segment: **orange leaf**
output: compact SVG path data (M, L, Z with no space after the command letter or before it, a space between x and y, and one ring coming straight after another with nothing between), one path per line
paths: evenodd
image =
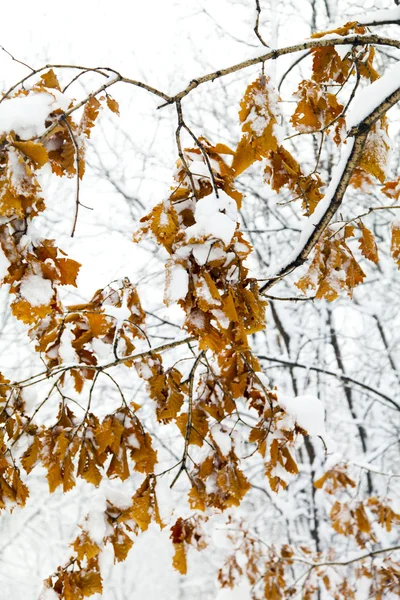
M392 224L391 251L391 253L393 258L396 262L400 269L400 222L396 221Z
M278 146L275 134L275 128L277 125L277 117L276 104L278 99L274 91L269 85L269 79L263 75L250 85L249 85L241 102L241 108L239 116L242 126L243 135L236 150L232 165L235 172L235 176L238 176L256 161L266 158L271 151L276 151Z
M175 550L173 558L173 567L183 575L186 575L187 571L187 562L186 557L185 542L180 542L174 545Z
M106 100L107 105L110 110L114 113L118 115L120 114L119 109L119 105L117 101L111 97L112 96L107 95Z
M49 159L47 150L42 144L38 142L28 141L22 142L14 142L11 144L31 160L36 167L41 167L48 162Z
M61 91L60 85L58 81L57 77L52 69L41 75L42 84L47 88L53 88L58 90Z
M91 130L94 126L94 124L98 116L101 105L97 98L93 97L86 102L83 113L79 128L81 132L89 138L91 134Z
M377 247L373 233L360 222L359 224L362 234L362 236L359 241L359 246L362 253L366 258L376 264L377 264L379 260Z

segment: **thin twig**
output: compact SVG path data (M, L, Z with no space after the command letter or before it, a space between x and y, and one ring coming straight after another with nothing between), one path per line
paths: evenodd
M257 37L263 46L270 48L269 47L269 46L263 39L259 30L259 24L261 13L261 11L260 0L255 0L256 6L256 19L254 29L254 31Z

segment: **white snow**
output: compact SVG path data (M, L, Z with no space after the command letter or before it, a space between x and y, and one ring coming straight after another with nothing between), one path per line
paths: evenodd
M356 94L346 117L346 122L348 130L357 125L367 117L390 95L400 87L400 63L396 63L392 68L387 70L383 76L364 88L357 90Z
M68 364L75 364L79 363L78 357L73 347L72 346L72 342L75 338L72 332L74 325L71 323L67 323L64 328L58 349L58 354L62 362Z
M21 296L27 300L32 306L36 306L49 305L53 297L54 292L50 280L44 279L40 276L31 274L32 275L25 276L22 280L19 291Z
M196 297L203 299L207 303L209 307L219 306L221 303L220 299L214 298L206 280L200 276L192 276L195 282L196 292Z
M315 396L310 395L298 396L294 398L291 398L278 395L278 401L280 406L290 415L295 419L296 423L310 435L314 435L325 436L325 428L324 424L325 414L325 410L321 401Z
M21 139L26 140L42 135L46 129L45 122L49 114L59 108L66 110L71 102L65 96L56 90L53 92L32 93L26 96L20 96L16 98L6 99L0 103L0 134L7 133L13 130Z
M8 273L8 269L11 263L10 262L4 253L0 245L0 282L2 281L7 274Z
M131 316L131 312L127 305L127 299L125 294L120 307L112 305L105 305L104 309L106 315L114 318L116 322L115 324L118 330L122 326L125 321L129 320L130 316Z
M105 514L107 499L104 489L99 489L91 502L89 513L88 513L84 527L91 539L100 546L103 542L103 539L106 534L106 528L107 524Z
M390 21L400 20L400 7L395 8L379 10L369 12L365 14L356 15L354 18L361 24L371 24L372 22L379 23Z
M224 258L227 254L219 247L213 246L211 242L205 242L202 244L194 244L192 248L192 252L195 259L198 265L202 266L209 262L210 262Z
M48 587L47 583L45 583L44 587L43 587L39 597L38 600L58 600L61 598L60 597L53 589Z
M216 426L212 430L212 435L221 452L224 456L228 456L232 448L232 440L227 431L223 431L222 428Z
M352 51L353 46L349 44L344 44L346 45L339 45L335 46L335 50L341 59L342 60L345 58L348 53Z
M192 238L200 238L207 236L222 240L226 246L229 245L235 232L238 219L237 207L235 201L224 192L219 190L219 198L213 193L199 200L196 205L195 214L195 224L187 228L186 232L186 236L189 241Z
M94 337L91 341L91 344L94 351L101 360L107 361L110 359L110 355L112 352L112 347L110 344L106 343L99 339Z
M164 297L165 304L168 305L186 297L188 291L189 281L189 276L185 268L180 263L171 265L167 273L166 286Z
M250 600L252 596L250 584L246 582L242 582L237 586L233 589L227 588L222 589L217 593L216 600Z

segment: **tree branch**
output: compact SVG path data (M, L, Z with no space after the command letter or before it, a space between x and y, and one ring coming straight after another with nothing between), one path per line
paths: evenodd
M259 359L278 363L290 367L295 367L307 370L309 370L332 376L346 383L351 383L360 387L376 395L392 405L395 409L400 411L400 405L396 403L393 399L382 392L349 376L343 374L343 373L332 371L319 367L277 358L264 355L258 355Z

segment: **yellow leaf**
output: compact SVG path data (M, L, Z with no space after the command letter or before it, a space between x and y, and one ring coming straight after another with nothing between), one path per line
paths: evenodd
M26 472L29 474L37 462L39 458L40 453L41 445L39 438L35 435L33 443L29 447L24 453L21 458L21 463Z
M393 199L398 200L400 196L400 178L397 179L393 181L389 181L385 182L385 183L381 189L381 190L384 194L390 198L395 198Z
M78 557L78 560L82 561L85 557L89 560L95 557L100 553L100 549L98 545L90 538L87 532L83 532L75 541L72 545Z
M118 115L120 114L119 111L119 105L117 101L111 97L112 96L107 95L106 100L107 105L110 110L114 113Z
M150 222L150 228L159 244L163 245L167 250L168 252L172 253L172 246L179 229L178 216L175 210L172 206L165 206L162 202L153 208L149 215L141 219L141 222Z
M358 504L360 505L355 509L355 517L357 525L360 531L364 533L370 533L371 529L371 526L367 516L364 508L362 504Z
M20 320L27 324L31 324L45 317L52 312L52 307L49 305L32 306L27 300L23 299L16 299L11 305L12 312L15 317Z
M198 408L193 408L191 416L191 423L188 425L188 413L183 413L176 418L176 423L181 432L181 433L184 438L189 434L189 444L193 444L202 447L204 439L208 431L208 423L206 413L202 410Z
M63 481L60 464L57 462L50 465L48 469L47 477L49 488L50 493L54 492L57 487L63 483Z
M42 84L47 88L53 88L58 90L61 91L60 85L58 81L57 77L52 69L41 75Z
M49 159L47 150L42 144L38 142L28 141L22 142L13 142L13 146L16 148L26 156L32 160L36 167L41 167L47 163Z
M74 260L70 259L59 258L56 262L58 268L60 272L60 285L72 285L77 288L76 280L81 264Z
M359 241L359 246L362 253L366 258L376 264L377 264L379 260L377 247L373 233L366 227L365 227L362 222L358 223L362 233L362 236Z
M322 488L325 482L329 476L329 471L328 471L320 478L316 480L315 480L313 484L315 488L319 489L323 489Z
M140 528L143 531L147 530L151 520L150 510L151 504L150 491L148 478L146 478L141 486L132 498L133 502L132 508L128 510L130 516Z
M146 473L154 473L154 467L157 461L157 452L152 447L151 438L147 431L144 435L140 436L140 447L131 450L131 457L135 462L135 470L139 472Z
M373 65L373 61L375 56L375 50L374 46L370 46L367 59L358 63L358 71L360 75L368 79L372 82L381 77Z
M344 83L349 73L352 64L348 57L342 60L333 46L328 46L326 47L315 48L311 50L313 57L313 79L319 83L325 83L332 80L338 83Z
M322 86L315 82L305 80L300 83L295 96L300 99L295 111L291 118L291 121L296 130L300 132L312 132L317 131L331 123L343 110L343 106L339 104L335 95L326 92Z
M94 126L96 120L98 116L101 105L97 98L93 97L86 102L83 113L79 128L81 132L89 138L91 134L91 130Z
M7 217L16 216L20 218L24 218L24 211L22 207L22 197L17 194L7 185L5 186L0 184L1 185L0 208L0 216Z
M15 494L15 500L18 505L23 506L26 504L26 501L29 496L29 491L26 485L22 481L20 477L19 470L14 467L13 475L13 479L12 486L14 490Z
M97 593L101 594L103 589L102 586L102 581L100 573L92 571L80 576L78 584L81 591L84 597L87 597Z
M74 469L74 465L71 457L71 453L68 453L64 460L63 467L63 491L66 492L72 489L75 485Z
M90 483L98 487L102 479L102 475L95 461L92 457L87 457L87 464L83 470L79 474L83 478Z
M173 545L175 549L173 560L173 567L183 575L186 575L187 571L187 564L186 557L185 542L180 542Z
M390 147L388 133L388 126L386 117L384 116L374 124L369 133L363 149L362 154L356 167L362 170L376 178L383 184L386 177L386 170L390 151Z
M120 562L125 560L130 550L133 545L133 541L121 527L117 526L112 536L111 535L108 539L111 543L113 545L115 561Z
M391 249L391 253L393 258L396 262L400 269L400 222L395 221L392 225Z
M316 298L325 298L329 301L335 300L338 296L341 289L345 289L350 297L355 286L363 282L365 275L361 268L355 259L349 247L346 242L346 238L353 235L353 228L349 226L334 236L329 228L325 232L315 249L314 257L307 272L295 285L305 293L310 289L316 289Z

